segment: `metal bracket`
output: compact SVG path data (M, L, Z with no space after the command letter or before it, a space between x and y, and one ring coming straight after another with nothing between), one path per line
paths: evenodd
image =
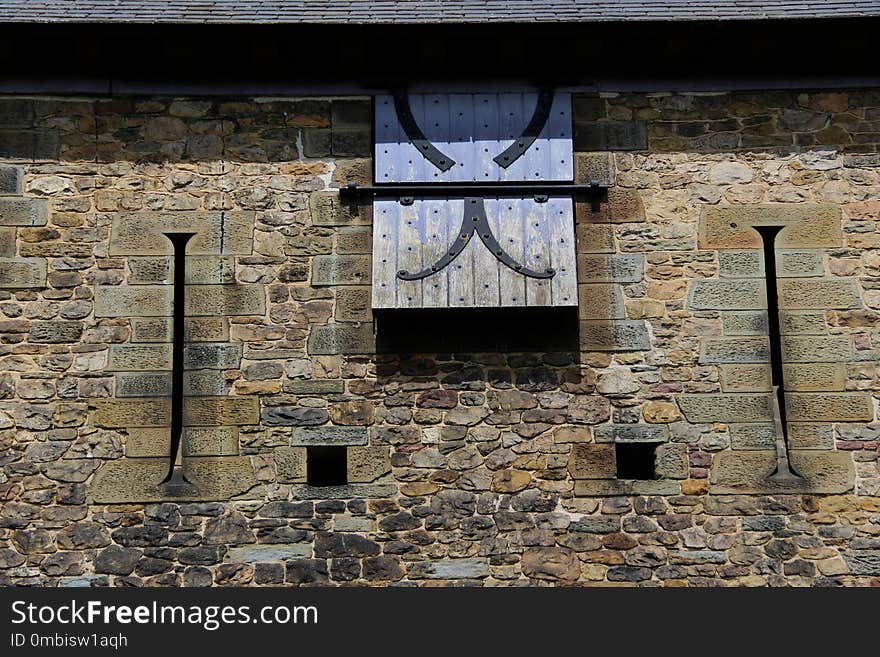
M464 208L462 220L457 239L444 255L431 266L416 273L411 273L406 270L402 270L397 273L398 278L409 281L423 279L442 270L455 260L467 246L475 231L484 244L497 259L512 270L531 278L542 279L552 278L557 273L554 269L548 268L542 272L535 271L515 261L501 246L495 237L489 224L485 210L483 198L477 197L466 197L464 201Z
M345 187L339 189L340 196L348 200L378 197L444 198L483 195L487 197L509 196L513 197L565 195L589 196L596 212L609 187L594 180L587 184L539 181L527 182L459 183L389 183L372 186L359 186L355 181L348 181Z
M528 124L518 139L501 153L492 159L503 168L509 167L528 150L541 133L550 115L554 94L551 89L542 89L539 93L535 110Z
M399 199L400 204L403 206L410 206L414 204L414 200L415 200L413 196L401 196Z
M545 194L535 194L533 198L536 203L545 203L549 200L549 196Z
M393 101L398 120L406 135L409 140L422 156L440 170L445 172L457 164L454 160L440 151L424 134L418 125L412 112L407 94L398 90L393 93Z

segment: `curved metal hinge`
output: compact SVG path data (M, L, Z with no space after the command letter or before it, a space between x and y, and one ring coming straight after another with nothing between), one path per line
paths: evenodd
M462 221L457 238L444 255L431 266L416 273L411 273L406 270L402 270L397 273L398 278L409 281L423 279L444 269L458 257L468 244L475 231L484 244L495 257L500 262L511 269L528 277L539 279L550 279L557 273L554 269L548 268L541 272L529 268L515 261L501 246L494 235L488 221L483 200L483 198L465 198Z
M509 147L493 159L497 164L503 168L509 167L527 151L542 132L550 115L554 94L551 89L543 89L539 93L535 110L529 122L519 138L514 141Z
M445 172L457 163L450 157L442 152L426 137L417 123L411 109L408 96L404 91L395 91L392 95L397 118L407 137L420 154L440 170Z

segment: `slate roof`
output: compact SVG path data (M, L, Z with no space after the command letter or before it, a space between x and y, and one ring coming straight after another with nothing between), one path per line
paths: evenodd
M230 24L246 23L269 24L301 23L350 24L439 23L496 23L634 21L750 20L806 18L832 18L880 16L880 2L873 0L539 0L137 0L0 0L0 22L61 23L197 23Z

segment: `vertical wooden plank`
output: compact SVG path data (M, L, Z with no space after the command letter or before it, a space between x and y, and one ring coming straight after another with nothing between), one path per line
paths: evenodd
M570 93L556 93L550 115L547 124L535 145L550 149L550 165L546 174L548 180L571 181L574 175L573 163L572 118L571 97Z
M577 284L573 205L571 197L551 197L548 202L548 222L550 237L550 253L551 265L557 272L552 281L552 302L554 306L577 306Z
M381 183L398 182L398 176L395 165L401 158L400 152L405 147L400 141L400 127L398 123L392 97L388 95L380 95L375 98L375 138L374 153L376 165L375 170L375 182Z
M524 251L522 206L517 199L505 198L499 198L497 206L497 226L490 220L499 243L514 260L522 263ZM499 263L499 279L501 302L502 306L525 306L526 300L524 276Z
M404 270L414 273L422 270L422 242L418 207L421 203L417 201L410 205L398 205L398 237L397 258L398 270ZM414 308L422 306L422 279L406 281L397 278L397 308Z
M534 181L547 180L551 161L550 151L539 136L512 167L518 173L521 180ZM539 94L535 93L524 93L523 98L523 113L521 134L530 121L537 108Z
M449 213L447 200L439 199L427 199L421 202L415 201L419 205L420 225L422 229L423 257L423 267L429 266L436 262L444 255L450 243L447 214ZM423 279L422 288L423 307L442 308L448 306L448 270L444 269Z
M449 141L446 152L456 161L455 165L448 173L447 180L454 182L469 182L474 180L475 153L474 130L474 97L470 94L452 94L449 98L449 118L450 130Z
M501 305L499 286L499 266L503 266L484 244L476 233L472 238L474 245L474 259L475 303L476 307L497 307ZM487 217L494 233L493 218L497 218L498 211L497 207L499 202L496 198L484 198Z
M523 206L525 245L524 243L525 256L523 263L530 269L537 271L542 271L549 267L550 256L549 233L547 222L547 213L549 202L539 203L528 197L518 201ZM530 306L551 306L551 280L525 277L526 291L526 303Z
M499 121L500 133L494 146L490 148L493 158L500 153L514 142L521 134L528 120L524 115L523 103L525 94L517 93L499 94ZM499 181L510 181L523 180L524 165L522 157L508 167L504 168L499 167Z
M499 94L474 94L474 142L475 160L474 164L473 181L478 182L498 182L500 175L500 169L493 159L498 153L499 133Z
M394 308L396 304L397 236L396 208L398 204L396 200L378 200L374 200L373 224L372 296L372 302L373 308Z
M444 154L449 155L450 130L449 115L449 94L428 94L423 96L423 116L419 122L426 137L440 149ZM425 167L423 171L423 182L447 182L451 180L451 170L442 171L425 159Z
M462 253L448 266L449 272L449 307L471 307L475 305L474 284L474 252L476 235L472 237L468 245ZM447 249L460 237L458 230L461 224L462 213L468 213L464 199L449 199L447 203L448 236Z
M400 149L400 159L397 163L396 167L399 173L400 182L420 182L426 180L425 173L428 168L435 169L433 165L425 159L416 147L412 145L402 127L398 123L401 142L405 144L404 148ZM415 121L424 131L424 96L420 94L411 94L409 98L410 107Z

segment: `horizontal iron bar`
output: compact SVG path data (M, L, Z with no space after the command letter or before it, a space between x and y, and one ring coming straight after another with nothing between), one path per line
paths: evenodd
M386 184L375 186L361 186L351 181L345 187L340 188L340 195L357 197L368 196L406 196L431 197L460 195L501 196L507 194L523 195L546 194L580 194L597 195L603 193L610 185L593 181L587 184L549 182L499 183L414 183Z

